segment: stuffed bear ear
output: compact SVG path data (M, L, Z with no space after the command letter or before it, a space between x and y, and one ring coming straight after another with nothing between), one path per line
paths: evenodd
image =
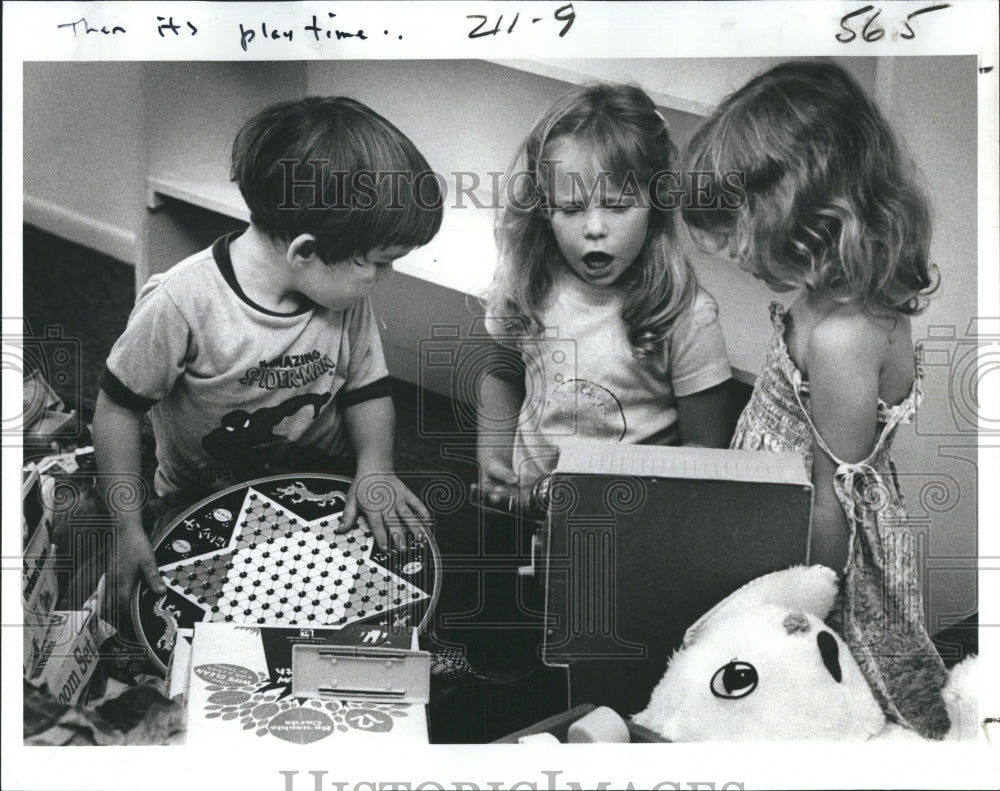
M834 605L838 590L837 574L831 569L820 565L808 566L797 566L774 572L752 580L724 599L707 612L687 630L683 643L684 648L691 645L706 628L719 616L765 604L772 604L792 611L809 613L822 620L826 618Z

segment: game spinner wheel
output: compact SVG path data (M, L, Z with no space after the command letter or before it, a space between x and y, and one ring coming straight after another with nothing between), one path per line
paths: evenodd
M336 475L311 474L274 476L231 487L199 502L176 518L153 541L156 562L168 592L157 597L142 580L133 595L132 610L137 633L154 662L165 671L179 630L203 621L224 621L244 625L340 628L348 624L367 623L423 628L430 617L440 589L438 549L429 533L400 550L380 551L363 518L347 533L337 533L351 480Z

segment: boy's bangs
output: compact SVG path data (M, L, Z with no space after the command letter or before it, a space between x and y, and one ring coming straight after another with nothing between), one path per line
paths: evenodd
M358 209L359 242L370 249L381 246L396 245L407 247L419 247L428 243L440 231L443 215L443 195L436 172L425 170L407 173L403 178L399 176L400 171L383 174L378 181L378 196L373 206Z

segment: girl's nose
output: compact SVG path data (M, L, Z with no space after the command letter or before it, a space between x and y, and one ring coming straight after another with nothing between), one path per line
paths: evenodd
M584 231L586 239L601 238L607 235L607 225L602 212L596 209L590 209L587 213Z

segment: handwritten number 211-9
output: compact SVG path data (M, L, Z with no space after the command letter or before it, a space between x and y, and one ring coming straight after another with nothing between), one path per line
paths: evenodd
M467 15L468 19L480 20L478 24L469 32L468 37L472 39L497 35L503 30L509 34L513 32L520 19L520 11L514 15L508 26L503 28L503 14L497 17L495 23L492 27L487 27L489 20L489 16L477 14ZM554 13L552 18L565 23L559 33L559 37L564 37L575 21L575 12L571 2L559 8ZM542 17L530 17L530 23L534 24L545 19Z

